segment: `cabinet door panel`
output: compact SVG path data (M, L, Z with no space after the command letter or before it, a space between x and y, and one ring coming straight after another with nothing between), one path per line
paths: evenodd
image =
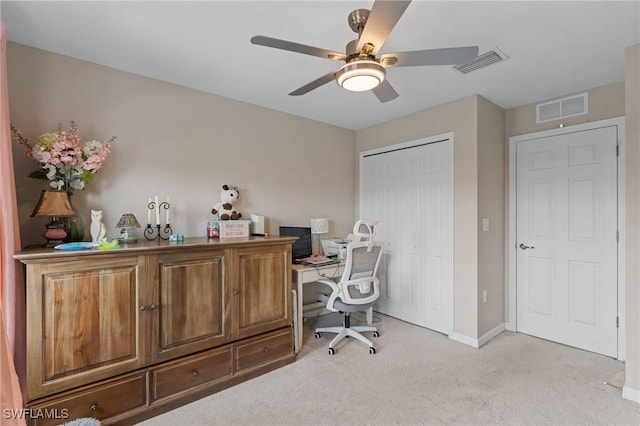
M183 260L169 257L160 260L159 313L159 360L162 360L208 348L226 342L229 338L227 328L228 303L225 299L225 276L224 255L219 254L210 254L200 259Z
M38 277L29 277L28 284L34 295L28 302L28 328L36 336L42 336L41 344L31 347L28 356L32 361L28 370L28 394L30 399L75 385L85 384L116 373L129 371L142 365L144 356L137 332L139 320L137 306L138 297L137 258L114 261L82 262L69 262L44 267Z
M291 324L291 281L290 260L287 256L289 252L285 246L276 246L267 248L239 250L237 290L238 302L238 330L240 339L246 337L287 325Z
M135 339L136 316L135 295L135 276L132 268L115 268L110 270L91 271L46 275L44 281L44 318L45 322L44 351L45 379L49 380L77 371L90 368L119 359L133 358L136 354Z

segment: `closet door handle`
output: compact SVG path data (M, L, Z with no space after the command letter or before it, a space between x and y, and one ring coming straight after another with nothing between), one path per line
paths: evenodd
M520 249L524 250L531 249L535 249L535 247L533 246L528 246L523 243L522 242L519 246Z

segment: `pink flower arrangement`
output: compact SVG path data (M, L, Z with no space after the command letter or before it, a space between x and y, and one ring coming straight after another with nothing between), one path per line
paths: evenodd
M93 140L82 143L78 131L76 122L70 121L70 130L64 131L62 124L59 124L57 133L46 133L36 137L36 142L32 145L29 141L19 130L11 126L14 140L25 147L25 156L35 161L39 168L28 176L37 179L49 180L52 188L59 190L64 190L71 195L75 189L84 189L85 184L90 182L93 178L95 173L101 168L111 148L111 144L116 140L115 136L104 142Z

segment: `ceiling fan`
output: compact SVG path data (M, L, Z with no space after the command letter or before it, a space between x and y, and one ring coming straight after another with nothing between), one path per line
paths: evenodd
M297 96L305 94L335 79L338 84L346 90L355 91L371 90L381 102L387 102L397 98L398 94L386 78L386 69L395 66L459 65L471 62L478 54L478 46L472 46L389 53L377 55L380 49L411 1L393 1L376 0L370 10L357 8L348 15L348 22L351 29L358 34L358 38L347 43L345 54L289 41L258 35L251 38L253 44L285 50L345 62L339 69L332 71L293 91L288 95Z

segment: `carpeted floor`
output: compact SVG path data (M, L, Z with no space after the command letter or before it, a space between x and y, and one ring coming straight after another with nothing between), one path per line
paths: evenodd
M442 424L465 425L640 425L640 405L621 398L625 364L613 359L517 333L503 332L479 350L453 341L438 333L376 313L381 336L374 340L379 353L370 355L366 346L358 341L348 341L338 346L336 355L330 356L327 352L330 334L314 340L313 329L317 326L340 323L340 316L333 314L305 321L305 344L295 363L141 423L148 426L155 425L433 425Z

